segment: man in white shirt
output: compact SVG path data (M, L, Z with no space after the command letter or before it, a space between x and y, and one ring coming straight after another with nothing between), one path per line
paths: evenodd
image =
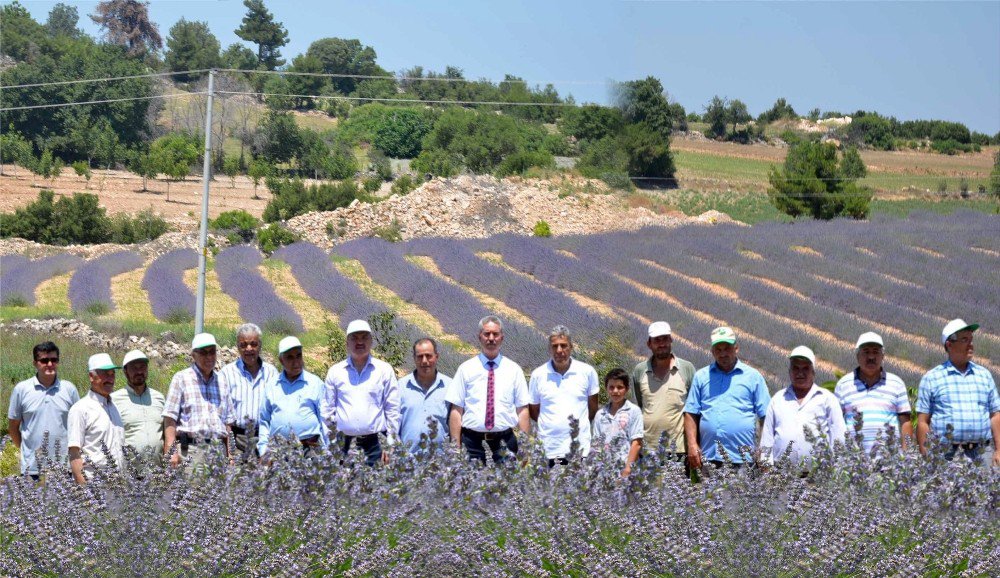
M370 325L365 320L354 320L349 323L346 338L348 353L347 359L332 366L327 373L324 404L322 415L331 432L340 431L345 435L344 452L348 451L353 443L366 453L366 461L371 467L379 462L388 463L388 452L380 445L379 434L386 436L389 443L394 443L399 433L400 405L400 393L394 370L389 364L371 356L372 336Z
M570 456L573 439L570 424L570 418L577 420L578 428L576 439L579 446L575 456L585 456L589 454L591 443L591 422L598 409L599 384L597 373L593 367L583 362L572 358L573 346L569 332L565 326L560 325L553 328L549 335L550 360L532 372L529 382L529 416L538 423L538 434L543 444L550 468L557 463L566 465Z
M262 330L254 323L245 323L238 328L236 338L239 358L223 367L219 372L228 384L233 412L231 429L239 457L244 460L257 457L258 433L258 419L266 386L277 383L279 370L273 365L263 360L260 354L262 343Z
M804 428L808 427L816 437L824 436L831 448L835 442L843 443L846 430L845 423L839 402L835 395L815 384L815 356L811 349L805 346L797 346L789 355L789 373L791 385L773 397L766 413L760 445L766 463L772 464L781 457L790 445L790 459L794 466L809 469L813 454L813 446L805 438Z
M446 401L451 404L449 427L451 439L466 450L470 458L486 463L484 443L490 448L494 463L501 463L504 458L502 447L512 454L517 452L518 444L513 428L517 427L527 434L530 427L530 419L528 410L529 396L523 371L519 365L499 352L504 338L502 322L498 317L491 315L480 320L478 336L482 353L460 365L446 394Z
M115 382L115 370L119 368L113 362L107 353L91 355L88 362L89 380L91 385L90 392L70 408L67 420L69 461L73 477L78 484L83 484L97 472L97 468L106 465L110 456L114 461L113 466L119 469L123 466L124 429L120 415L110 398Z

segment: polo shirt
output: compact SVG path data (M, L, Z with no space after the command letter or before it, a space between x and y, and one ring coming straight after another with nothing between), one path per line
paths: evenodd
M618 455L619 460L624 463L628 456L632 441L644 439L644 429L641 409L630 401L626 400L622 407L616 413L611 413L611 407L610 403L600 408L595 416L593 428L594 451L612 452Z
M165 404L165 398L163 394L147 386L141 395L136 395L135 390L127 383L125 387L112 393L111 398L121 417L124 428L124 443L140 453L154 452L156 454L162 453L163 439L163 423L162 414Z
M266 383L261 385L263 396L260 406L260 412L255 420L258 424L258 435L257 448L260 455L266 453L270 439L277 436L302 440L319 436L321 445L325 447L328 443L326 428L323 421L321 409L325 393L324 383L319 377L307 371L303 370L295 380L289 380L285 371L281 371L275 383Z
M753 448L755 444L757 419L764 418L771 398L765 380L757 370L738 360L733 369L727 373L722 371L715 362L699 370L694 376L684 411L693 415L699 415L699 444L704 460L718 461L723 459L717 448L717 443L721 443L733 463L742 463L741 447Z
M898 415L902 413L910 413L911 409L907 389L901 378L894 374L883 371L879 380L870 389L862 378L859 369L851 373L846 374L838 381L834 392L838 399L844 415L847 431L854 432L856 419L861 416L862 426L861 433L863 437L862 444L866 452L871 450L879 434L885 435L885 429L887 424L898 430Z
M591 427L588 403L590 396L598 394L600 389L597 373L593 367L579 360L571 359L570 364L565 374L561 374L555 369L551 360L534 370L531 374L528 387L530 404L539 405L538 425L538 435L541 440L548 459L563 458L569 454L572 441L569 418L574 417L578 422L579 455L585 456L589 454L591 443Z
M118 468L122 468L123 460L124 428L120 414L112 401L91 390L81 399L73 405L68 414L68 447L80 448L83 458L83 471L88 478L95 474L97 467L107 465L108 454L114 459Z
M261 403L263 399L264 385L276 383L278 376L279 370L273 365L261 359L261 366L255 377L247 369L241 357L225 366L220 370L229 385L229 389L233 411L233 424L241 428L246 428L255 424L259 416Z
M39 475L39 466L35 452L40 449L46 432L48 432L47 456L50 461L66 464L68 456L66 441L67 435L67 418L69 410L80 398L75 385L69 381L56 378L53 384L47 388L38 381L37 374L31 378L18 383L12 391L8 410L8 419L21 420L20 431L22 438L20 453L21 474Z
M446 393L446 401L464 409L462 417L462 427L480 432L497 431L518 427L517 409L528 405L530 401L526 382L523 371L517 363L499 353L493 361L497 364L494 370L494 421L493 428L489 430L485 427L488 371L487 365L488 359L481 353L460 365Z
M960 372L949 360L927 372L920 381L916 406L916 412L930 414L931 429L943 441L949 424L953 426L953 438L956 443L983 442L992 439L990 427L990 414L1000 412L1000 402L993 376L982 366L969 360L965 373Z
M363 368L359 373L349 358L332 366L328 371L325 382L325 392L324 421L348 436L361 436L385 431L391 438L398 436L400 397L398 385L393 368L387 363L369 356Z
M411 452L418 452L421 434L429 434L428 419L434 419L437 423L436 436L428 441L432 443L443 443L448 435L448 419L449 405L445 398L447 390L452 383L452 379L438 371L434 381L426 391L417 381L415 373L410 373L400 381L401 402L400 417L400 438Z
M806 440L804 431L806 427L818 438L821 434L825 436L831 448L835 442L843 442L846 428L839 402L834 394L814 383L801 404L797 400L793 387L789 386L773 398L767 410L761 440L761 448L767 453L769 463L773 463L781 457L789 445L791 445L790 458L793 464L805 464L813 454L813 445Z
M683 413L695 370L693 364L674 355L669 371L664 380L659 380L653 371L651 358L634 366L632 378L633 383L627 398L642 409L645 433L645 445L649 448L655 448L659 446L661 434L666 431L671 441L669 451L686 453L686 443L684 437Z

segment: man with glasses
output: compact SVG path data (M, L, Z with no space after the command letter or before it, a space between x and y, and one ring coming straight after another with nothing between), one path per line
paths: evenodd
M941 340L948 359L925 374L920 382L916 407L917 415L917 439L921 453L928 452L928 434L933 430L945 452L945 458L951 460L960 449L965 456L979 462L991 439L993 443L992 464L1000 467L1000 404L994 379L989 371L972 361L973 351L973 332L979 328L979 324L969 324L960 319L954 319L943 328ZM951 440L947 439L948 425L952 427Z
M257 448L262 460L269 461L267 453L270 440L276 437L292 438L298 441L308 453L327 446L328 438L321 411L325 393L325 385L322 379L304 369L303 348L299 339L293 336L287 336L280 341L278 347L279 361L283 369L274 384L265 384L259 417L259 436Z
M42 448L43 441L47 441L46 452L49 460L65 463L67 458L67 418L69 410L80 398L75 385L58 377L59 349L52 341L46 341L33 347L33 357L36 375L19 383L12 390L8 412L9 434L14 445L20 449L20 459L21 473L37 480L42 470L35 453Z
M211 453L222 450L229 457L228 441L233 414L228 385L224 377L215 371L217 351L217 344L213 334L201 333L195 336L192 342L193 365L176 373L170 384L163 413L164 425L164 453L168 455L171 466L179 466L183 460L196 467L208 463ZM176 441L179 445L177 451L170 453Z
M220 373L229 385L234 422L232 428L236 448L243 459L255 456L257 446L258 426L257 422L266 386L278 382L278 371L275 366L263 360L260 355L262 333L260 328L252 323L245 323L238 328L236 337L239 358L221 369Z

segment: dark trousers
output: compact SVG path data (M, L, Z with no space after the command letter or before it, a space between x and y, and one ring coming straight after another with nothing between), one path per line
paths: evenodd
M484 441L490 450L495 463L502 463L505 459L501 452L501 447L506 447L510 454L516 454L518 450L517 439L512 428L499 432L484 433L462 427L461 434L461 439L470 459L478 460L482 463L486 464L486 455L483 446Z
M946 449L944 456L946 460L952 460L960 450L968 459L974 462L978 462L982 459L982 455L984 450L984 444L976 442L969 442L965 443L955 443Z
M255 459L259 458L257 447L258 438L256 425L250 428L245 428L233 425L231 428L234 439L234 444L237 451L236 457L237 461Z
M358 446L366 454L366 463L370 466L374 466L381 461L382 451L378 435L380 435L376 433L359 436L344 436L344 448L345 455L350 449L352 442ZM385 436L385 431L381 433Z

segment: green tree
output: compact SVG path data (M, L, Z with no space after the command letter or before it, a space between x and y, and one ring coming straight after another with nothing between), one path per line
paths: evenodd
M0 215L0 235L7 237L18 237L41 243L56 245L105 243L111 240L112 227L104 209L100 207L97 196L85 193L79 193L54 200L54 191L46 189L39 192L37 200L22 208L16 209L13 215Z
M231 188L235 188L235 181L240 171L240 167L239 158L236 156L225 156L223 163L223 173L231 180Z
M311 95L319 95L326 82L326 78L319 76L309 76L289 75L287 81L290 94ZM322 63L317 58L304 54L300 54L293 59L290 72L313 74L323 73ZM294 104L295 108L304 108L311 109L316 107L316 100L311 98L296 98Z
M799 117L792 106L788 104L785 98L778 98L771 109L760 114L757 121L761 124L764 125L783 119L795 119ZM819 112L817 108L815 111L817 120L819 116Z
M412 108L398 108L383 117L377 126L372 144L388 156L394 158L413 158L420 154L422 146L422 140L432 128L432 122L422 111Z
M455 107L446 110L442 113L431 132L424 138L423 149L440 149L461 159L462 163L472 171L480 174L493 172L506 157L517 152L539 150L544 138L544 130L540 126L512 118L508 116L477 112Z
M306 55L315 58L321 63L323 72L330 74L381 76L388 73L376 64L377 54L372 47L362 45L359 39L325 38L312 42L307 50ZM328 81L340 94L347 95L353 93L361 79L355 78L333 78Z
M71 164L71 166L78 177L83 177L86 181L85 188L89 189L89 184L92 177L92 171L86 161L77 161Z
M247 9L247 13L243 18L240 26L234 33L243 40L258 46L257 59L259 64L267 70L274 70L286 62L281 58L280 48L288 43L288 34L282 23L274 21L274 17L265 6L263 0L244 0L244 5Z
M715 138L721 138L725 137L729 118L728 109L726 100L716 95L706 107L702 120L710 125L706 132L707 136Z
M661 132L643 123L627 125L620 138L620 146L625 152L628 159L627 170L629 177L645 179L639 182L657 185L672 185L675 173L675 166L669 146L669 141Z
M245 70L253 70L257 68L259 63L257 56L252 50L238 43L233 43L226 48L220 55L220 63L222 67L230 69Z
M580 107L570 108L565 111L559 122L559 127L562 133L582 141L597 141L607 136L617 135L624 125L625 121L621 109L605 107L594 104L588 104Z
M63 36L73 38L79 37L82 33L77 27L79 19L79 15L77 7L68 5L60 2L55 5L49 13L45 26L50 36L55 37Z
M890 120L873 113L853 117L847 128L848 140L856 144L863 144L877 150L891 150L895 148Z
M155 179L158 173L158 168L156 160L150 154L148 150L144 150L140 148L130 152L128 159L128 169L142 178L142 187L141 192L148 192L147 182L149 178Z
M397 319L395 313L390 310L385 310L370 315L368 319L373 335L373 348L379 358L387 362L393 367L401 367L407 363L410 347L405 333Z
M736 125L749 123L753 119L748 110L747 105L738 99L734 99L729 102L727 109L727 115L728 122L732 124L734 132L736 131Z
M10 130L0 132L0 175L4 175L4 163L17 163L27 168L32 162L32 148L30 144L21 134L11 128Z
M179 133L172 133L159 138L153 142L150 148L150 155L154 164L157 168L157 172L168 176L167 200L169 201L170 180L183 180L190 172L194 164L198 162L200 151L196 139L188 135Z
M93 21L105 30L105 38L109 43L127 47L128 56L143 56L161 49L163 44L157 25L150 20L147 10L149 3L136 0L107 0L98 3L95 9L95 13L90 16Z
M869 189L856 185L854 180L845 176L843 167L838 166L836 147L830 143L816 143L804 141L790 147L782 169L772 168L769 177L770 187L768 191L772 204L781 211L793 217L809 214L815 218L827 220L840 216L848 216L858 219L866 218L873 193Z
M0 46L4 54L18 61L26 61L30 58L35 59L40 48L39 44L47 41L47 32L46 28L34 20L28 10L18 2L15 1L0 7ZM6 99L11 97L5 93L5 106L12 106ZM3 86L10 86L17 83L4 82Z
M867 168L857 148L855 147L850 147L843 152L840 165L841 173L844 178L854 180L864 178L867 174Z
M651 76L643 80L629 81L623 83L617 87L616 104L621 111L626 122L632 124L644 123L648 128L659 133L668 140L673 127L670 105L659 80Z
M220 42L210 30L207 22L195 21L189 21L182 17L176 24L170 28L166 42L167 48L165 56L165 65L168 70L176 72L190 70L210 69L220 66ZM181 82L190 82L203 77L204 73L176 75L174 78Z
M267 96L264 97L268 110L281 112L288 111L295 107L296 103L296 98L291 96L293 94L289 79L283 76L270 76L264 81L263 91Z
M999 203L1000 201L1000 149L994 153L994 163L991 171L988 188L989 193L996 198Z
M274 111L269 111L257 129L260 136L259 143L255 143L255 153L273 164L287 162L298 155L302 145L302 137L291 113Z
M259 198L257 194L258 187L262 180L273 174L274 170L272 165L263 159L258 159L254 158L251 162L248 168L248 176L253 180L254 190L253 198L255 199Z

